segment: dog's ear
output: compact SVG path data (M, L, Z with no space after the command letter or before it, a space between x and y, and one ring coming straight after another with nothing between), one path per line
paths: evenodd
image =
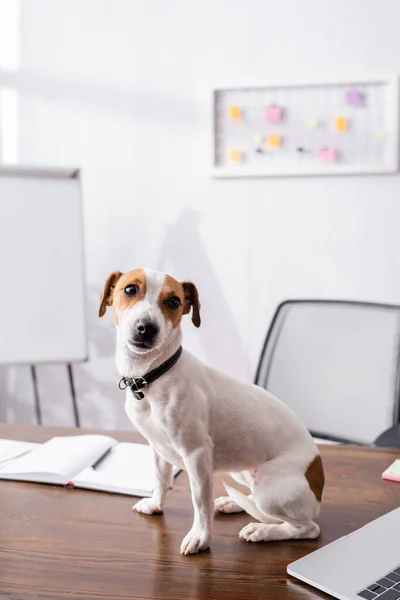
M191 282L183 282L182 285L184 293L185 299L185 303L184 307L183 314L188 314L192 307L192 321L195 326L199 327L201 323L200 314L200 304L198 292L196 286Z
M114 288L117 282L122 275L122 272L114 272L109 275L106 281L104 287L100 300L99 317L103 317L106 312L107 307L112 305L113 301L113 294Z

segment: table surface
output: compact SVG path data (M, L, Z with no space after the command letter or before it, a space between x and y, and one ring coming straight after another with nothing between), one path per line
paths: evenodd
M316 598L326 596L286 575L286 565L327 543L349 533L400 505L400 484L381 480L382 471L399 455L399 450L338 446L322 446L321 451L326 473L326 486L319 521L322 533L318 540L284 541L252 544L239 540L238 531L252 519L246 514L215 516L211 550L198 555L185 557L179 554L180 541L192 525L192 510L187 477L184 472L177 477L174 491L170 492L163 516L145 516L131 512L132 497L28 483L0 481L0 600L68 599L115 600L131 599L210 600L240 599L247 600L270 598L274 600ZM0 437L31 441L45 441L55 435L71 435L77 433L105 433L100 431L0 424ZM134 432L108 432L121 441L139 441L144 439ZM220 476L215 476L215 496L223 493Z

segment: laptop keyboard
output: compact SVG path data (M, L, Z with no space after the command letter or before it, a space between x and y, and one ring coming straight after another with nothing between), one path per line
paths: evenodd
M400 600L400 566L386 575L358 593L358 596L367 600Z

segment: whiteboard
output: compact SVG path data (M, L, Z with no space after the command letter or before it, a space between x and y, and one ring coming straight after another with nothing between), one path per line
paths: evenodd
M399 162L399 76L392 76L341 81L304 83L279 83L249 87L236 87L213 90L213 128L214 146L213 175L219 177L232 177L348 174L357 173L387 173L397 171Z
M26 169L0 167L0 364L28 364L83 361L87 356L87 345L85 305L83 226L79 171L75 170Z

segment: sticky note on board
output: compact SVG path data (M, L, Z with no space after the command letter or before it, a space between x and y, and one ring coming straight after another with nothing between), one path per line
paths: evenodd
M282 142L281 136L279 134L273 133L271 133L267 135L267 145L271 147L280 147Z
M346 117L342 116L339 116L335 118L335 130L343 132L343 131L347 131L348 127L348 120Z
M282 121L283 115L283 109L281 106L275 105L270 105L265 107L265 117L266 121L272 123L276 123Z
M261 134L254 134L253 139L254 143L259 144L263 142L264 136Z
M383 479L400 482L400 459L397 459L383 472L382 477Z
M243 160L244 156L242 151L235 149L231 149L229 152L229 161L232 162L240 162Z
M335 149L334 148L326 147L322 147L324 148L320 148L317 152L317 156L321 159L325 160L326 161L335 161L337 158L337 153Z
M387 132L384 130L378 130L376 134L376 137L379 139L385 139L383 138L387 137Z
M240 106L234 105L229 107L229 118L233 120L238 120L242 118L242 110Z
M365 97L363 93L358 90L354 88L352 89L347 90L346 95L346 103L352 106L360 107L364 106L365 102Z

